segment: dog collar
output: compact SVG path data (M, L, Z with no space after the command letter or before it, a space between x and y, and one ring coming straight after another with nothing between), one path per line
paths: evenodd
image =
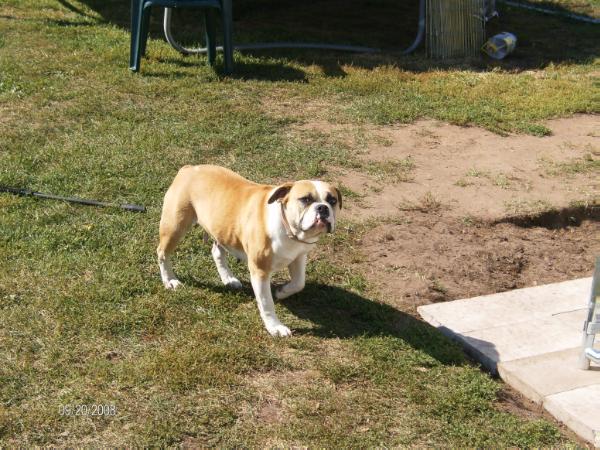
M281 216L284 227L286 231L286 235L291 239L305 244L315 244L318 242L309 242L299 239L293 232L286 217L283 202L279 201L279 202L281 206Z

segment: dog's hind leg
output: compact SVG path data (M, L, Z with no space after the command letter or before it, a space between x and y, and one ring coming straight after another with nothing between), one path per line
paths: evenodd
M185 207L169 202L169 198L167 194L163 208L159 229L160 241L157 250L158 262L162 281L166 289L175 289L183 284L177 278L172 268L170 257L181 239L189 229L192 224L196 219L196 215L191 205Z
M224 285L231 288L236 289L241 289L242 285L240 281L234 276L230 269L228 265L227 259L227 255L225 249L218 244L219 243L214 242L212 248L212 254L214 261L221 279Z

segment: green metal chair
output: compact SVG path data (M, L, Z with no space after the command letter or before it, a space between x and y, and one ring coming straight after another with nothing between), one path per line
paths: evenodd
M204 9L205 33L208 61L210 65L214 64L216 53L216 17L219 12L223 23L225 63L225 69L228 74L232 71L232 57L233 49L231 35L232 25L231 11L223 8L220 0L131 0L131 33L130 56L130 69L134 72L140 71L141 58L145 53L148 36L151 7L158 6L169 8L184 8L191 7Z

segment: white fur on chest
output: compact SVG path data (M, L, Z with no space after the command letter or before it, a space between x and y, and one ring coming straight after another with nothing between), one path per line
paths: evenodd
M281 213L281 206L277 201L267 205L267 233L270 238L273 252L272 271L280 270L286 267L293 261L297 259L300 255L308 253L314 246L314 244L305 244L291 239L287 236L285 228L283 224Z

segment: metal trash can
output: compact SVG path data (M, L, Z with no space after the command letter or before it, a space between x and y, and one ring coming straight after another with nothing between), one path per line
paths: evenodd
M427 0L426 7L426 41L427 55L432 58L439 59L474 57L480 57L481 48L485 40L485 22L491 8L495 9L495 5L485 0Z

